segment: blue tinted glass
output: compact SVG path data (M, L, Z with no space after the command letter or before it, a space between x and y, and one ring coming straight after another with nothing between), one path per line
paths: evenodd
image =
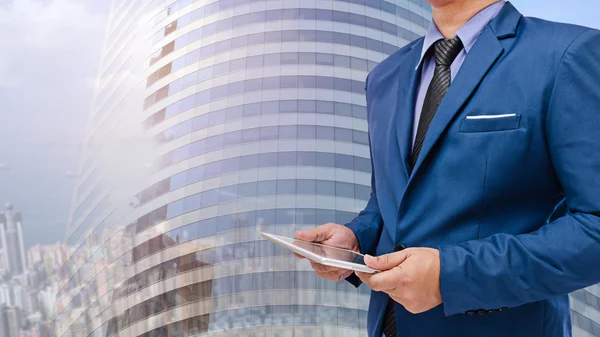
M181 242L184 242L195 239L199 237L198 227L199 227L198 223L193 223L182 228L181 231Z
M279 112L279 102L277 101L267 101L260 104L261 103L256 104L258 113L263 114L273 114Z
M297 88L299 84L299 80L298 76L283 76L281 77L280 78L280 88L284 89L289 88Z
M337 326L338 324L338 308L336 307L321 306L317 306L315 315L316 319L316 324L319 324ZM332 281L328 283L333 283Z
M295 280L294 273L296 272L290 271L288 272L274 272L273 275L273 288L276 289L294 289L295 287Z
M289 52L290 53L282 53L281 56L281 64L298 64L299 60L299 56L297 52L293 53Z
M216 218L211 218L209 219L200 221L199 223L198 230L198 236L200 237L204 237L212 235L216 232L216 228L217 222Z
M315 112L316 110L316 101L310 100L299 100L298 103L298 111L301 112Z
M232 72L246 69L246 58L241 58L239 59L231 60L230 63L230 72Z
M296 181L294 180L277 180L277 193L278 195L287 194L295 194L296 192Z
M335 220L335 211L331 210L327 210L317 209L316 212L316 223L319 224L325 224L331 222L334 218ZM316 188L319 188L319 184L322 182L320 180L319 183ZM344 283L348 283L349 285L351 284L347 282L343 282ZM339 283L337 286L339 287ZM347 288L350 289L352 288ZM333 186L333 182L332 185Z
M336 192L335 182L331 181L319 180L317 183L317 194L320 195L327 195L334 196ZM330 218L334 220L334 217Z
M276 195L276 181L264 181L258 183L257 195L260 196L265 196Z
M181 199L171 203L167 206L167 219L170 219L181 214L182 214L183 206L183 202L185 202Z
M316 126L300 125L297 130L297 137L300 139L314 139L318 136L316 136L317 128Z
M202 195L200 194L195 194L184 198L183 209L183 213L186 213L199 208L201 204Z
M334 128L330 127L322 126L317 126L316 134L318 139L330 140L334 140Z
M244 243L238 243L234 245L234 259L245 259L254 258L254 242L246 242ZM245 286L248 291L251 290L251 283L252 279L250 275L250 279L246 279L247 283Z
M338 196L349 198L354 198L354 185L352 184L347 183L343 182L336 182L335 185L335 195Z
M351 170L354 168L354 159L352 156L340 154L335 154L335 164L337 168L341 168Z
M214 205L218 202L219 195L218 190L210 190L202 193L201 203L200 206L203 207Z
M316 322L316 306L298 305L294 307L296 307L295 314L295 324L315 324Z
M297 127L295 126L280 126L278 129L278 137L281 139L296 139L297 137Z
M252 289L255 290L269 290L273 288L273 276L271 272L265 272L263 273L256 273L252 274L253 279L252 280ZM262 255L265 256L269 256L267 255Z
M241 105L238 106L230 107L226 109L225 115L226 120L234 120L242 117L243 115L243 106Z
M312 195L316 194L316 180L297 180L297 185L296 189L298 194L303 194Z
M314 152L298 152L297 155L297 165L302 166L315 166L317 162L316 163L316 158L317 154Z
M317 152L316 155L316 160L317 166L330 167L335 167L335 159L334 154L330 153L325 153Z
M251 155L245 156L241 159L240 166L240 170L243 170L257 168L259 167L259 156L255 154L256 155Z
M294 152L281 152L277 155L278 159L277 166L296 166L297 160L297 154ZM282 128L282 133L286 130ZM294 132L296 130L295 126L294 128Z
M333 82L333 78L331 77L316 76L316 87L322 89L329 89L333 90L334 88Z
M231 186L223 187L219 189L219 202L225 202L237 199L238 197L238 185L233 185Z
M334 103L329 101L317 101L316 104L316 109L318 113L324 113L333 114L334 112Z
M335 102L334 110L336 115L348 116L352 116L352 105L350 104L345 103Z
M370 196L371 192L371 188L367 186L356 184L358 185L354 185L355 187L355 192L354 190L355 196L356 198L364 200L368 200Z
M279 102L279 111L284 112L294 112L298 111L298 101L294 100L284 100ZM264 105L263 106L263 110L265 110ZM272 102L267 102L270 103Z
M276 158L278 157L277 153L273 152L274 153L263 153L259 154L259 166L262 167L272 167L277 166L278 159Z
M275 210L258 210L256 213L256 218L257 224L266 225L271 225L275 224L275 220L276 216Z

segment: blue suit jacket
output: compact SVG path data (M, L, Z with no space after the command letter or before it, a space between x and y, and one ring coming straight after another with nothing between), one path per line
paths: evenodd
M362 253L380 255L392 252L395 245L439 248L441 258L441 290L443 305L415 316L396 303L398 337L476 336L547 337L570 336L569 301L565 294L600 281L600 31L524 17L508 2L500 13L486 28L468 55L433 120L413 172L409 175L413 113L421 69L414 70L421 54L423 39L412 42L379 64L367 77L367 106L373 170L372 195L364 211L348 226L357 235ZM368 317L368 330L371 337L380 337L382 315L389 297L384 293L372 292ZM468 310L508 308L481 315L465 315ZM474 119L466 116L505 114L504 118Z

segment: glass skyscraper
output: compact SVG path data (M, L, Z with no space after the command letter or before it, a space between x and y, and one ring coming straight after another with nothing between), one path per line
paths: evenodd
M58 336L297 336L364 336L369 289L320 280L305 261L298 261L290 254L259 238L260 231L286 235L327 222L348 223L365 205L370 192L370 167L363 80L375 65L402 46L425 33L431 16L430 8L423 0L115 0L112 5L101 69L66 240L73 253L62 270L54 326Z
M585 289L579 290L571 294L571 314L573 329L573 337L596 337L600 336L600 285L595 285Z

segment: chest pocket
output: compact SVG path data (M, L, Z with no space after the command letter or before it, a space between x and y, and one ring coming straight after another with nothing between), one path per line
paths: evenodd
M467 116L462 121L459 129L461 133L470 133L493 132L519 129L521 116L516 114L498 114L496 115L475 115Z

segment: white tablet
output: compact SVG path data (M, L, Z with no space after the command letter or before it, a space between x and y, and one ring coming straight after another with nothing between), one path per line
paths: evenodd
M334 267L367 273L376 273L379 271L369 268L364 262L364 255L357 253L353 251L295 239L266 233L261 233L262 237L291 250L299 255L321 264Z

